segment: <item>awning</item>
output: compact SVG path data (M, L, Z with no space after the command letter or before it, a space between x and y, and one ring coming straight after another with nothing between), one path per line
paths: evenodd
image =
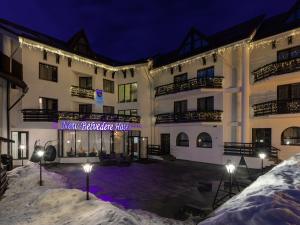
M13 141L13 140L2 137L0 137L0 142L8 142L13 143L16 141Z

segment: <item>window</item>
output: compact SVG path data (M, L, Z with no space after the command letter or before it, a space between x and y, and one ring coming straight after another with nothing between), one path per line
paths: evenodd
M299 99L300 97L300 83L294 83L296 84L281 85L277 87L277 100L286 100Z
M180 75L174 76L174 83L177 84L175 83L180 83L186 81L187 79L187 73L183 74Z
M114 114L114 107L112 106L103 106L103 113L108 114Z
M79 87L81 88L88 89L92 89L92 77L79 77Z
M283 61L291 59L298 58L300 57L300 46L297 46L295 47L283 50L277 52L277 61Z
M214 67L209 67L207 68L201 69L197 71L197 76L198 80L200 78L210 78L214 77Z
M43 80L54 81L52 82L57 82L58 78L58 70L56 66L54 66L42 63L39 63L39 78Z
M184 100L180 101L175 101L174 104L174 112L175 114L179 114L187 112L187 100Z
M290 145L299 146L300 144L300 127L289 127L282 132L281 137L281 144L284 145Z
M79 104L79 112L82 113L87 114L92 113L92 104Z
M137 100L137 83L128 83L130 84L125 84L119 85L118 90L118 100L120 103L125 102L136 102Z
M126 110L118 110L118 114L122 115L126 115L137 116L138 115L137 110L138 109L128 109Z
M47 98L43 97L40 97L39 100L40 109L49 110L57 111L58 109L58 100L56 99Z
M196 145L197 147L206 148L212 148L212 140L211 136L207 133L205 132L203 132L199 134L197 138L197 142Z
M211 97L198 98L197 101L197 111L202 112L209 112L214 110L214 96L209 96Z
M11 143L11 147L12 155L13 159L28 159L29 149L28 141L29 139L29 135L28 131L12 131L11 134L11 138L14 142L15 143Z
M186 133L182 132L180 133L179 133L176 139L176 145L179 146L187 147L189 146L189 142L188 135Z
M104 92L113 93L114 93L114 81L109 80L105 79L103 79L103 88Z
M272 132L271 128L253 128L252 131L252 142L256 144L257 145L267 146L271 146L272 142Z

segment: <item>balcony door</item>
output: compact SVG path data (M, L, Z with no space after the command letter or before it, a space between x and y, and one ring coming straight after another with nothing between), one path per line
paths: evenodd
M293 84L281 85L277 87L277 96L278 104L277 102L278 113L288 113L289 111L289 110L288 106L289 102L298 101L300 100L300 83L295 83Z
M252 142L256 144L256 145L263 146L271 146L272 142L272 135L271 128L253 128L252 131Z
M81 88L88 89L92 89L92 77L79 77L79 87Z
M179 114L186 113L187 111L187 100L184 100L180 101L175 101L174 104L174 114Z
M174 76L174 83L177 84L181 83L187 80L187 73L185 73L183 74Z

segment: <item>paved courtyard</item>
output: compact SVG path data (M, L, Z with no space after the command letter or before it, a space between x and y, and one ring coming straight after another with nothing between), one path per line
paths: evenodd
M224 171L224 167L220 166L201 163L197 163L178 160L174 162L163 161L146 164L134 163L129 167L107 166L107 167L96 165L95 164L91 176L91 186L90 191L102 200L107 201L127 209L140 209L152 212L164 217L177 218L178 212L184 205L194 205L200 207L211 207L214 195L214 192L206 192L200 193L197 188L199 182L204 182L213 183L215 189ZM56 172L66 177L69 187L85 190L85 175L82 170L81 165L77 164L58 164L47 169Z

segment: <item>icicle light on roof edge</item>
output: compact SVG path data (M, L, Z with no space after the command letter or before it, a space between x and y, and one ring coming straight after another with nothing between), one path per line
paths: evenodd
M115 67L111 66L92 60L88 59L84 57L61 50L53 47L33 41L26 39L22 37L19 37L19 42L21 47L28 47L29 49L33 48L34 49L38 49L42 51L46 51L55 54L57 54L63 57L70 58L73 60L83 63L85 63L91 66L95 66L101 68L111 71L117 72L118 71L130 69L134 69L137 67L135 66L119 66Z
M169 64L169 65L159 67L159 68L151 70L150 72L153 73L159 72L170 69L171 68L176 67L180 65L188 63L192 63L194 61L201 60L203 56L204 57L212 56L214 54L218 54L220 55L228 49L233 48L237 48L245 44L248 45L249 49L252 50L255 48L259 47L263 47L264 48L272 44L273 40L277 42L285 39L286 40L287 38L292 36L292 37L300 34L300 29L295 29L291 31L289 31L284 33L284 37L281 32L281 34L275 35L266 39L259 41L250 42L246 40L243 41L236 44L229 45L224 47L213 50L207 53L201 54L194 57L191 57L187 59L177 61L177 62ZM282 36L282 37L275 37L277 36Z

